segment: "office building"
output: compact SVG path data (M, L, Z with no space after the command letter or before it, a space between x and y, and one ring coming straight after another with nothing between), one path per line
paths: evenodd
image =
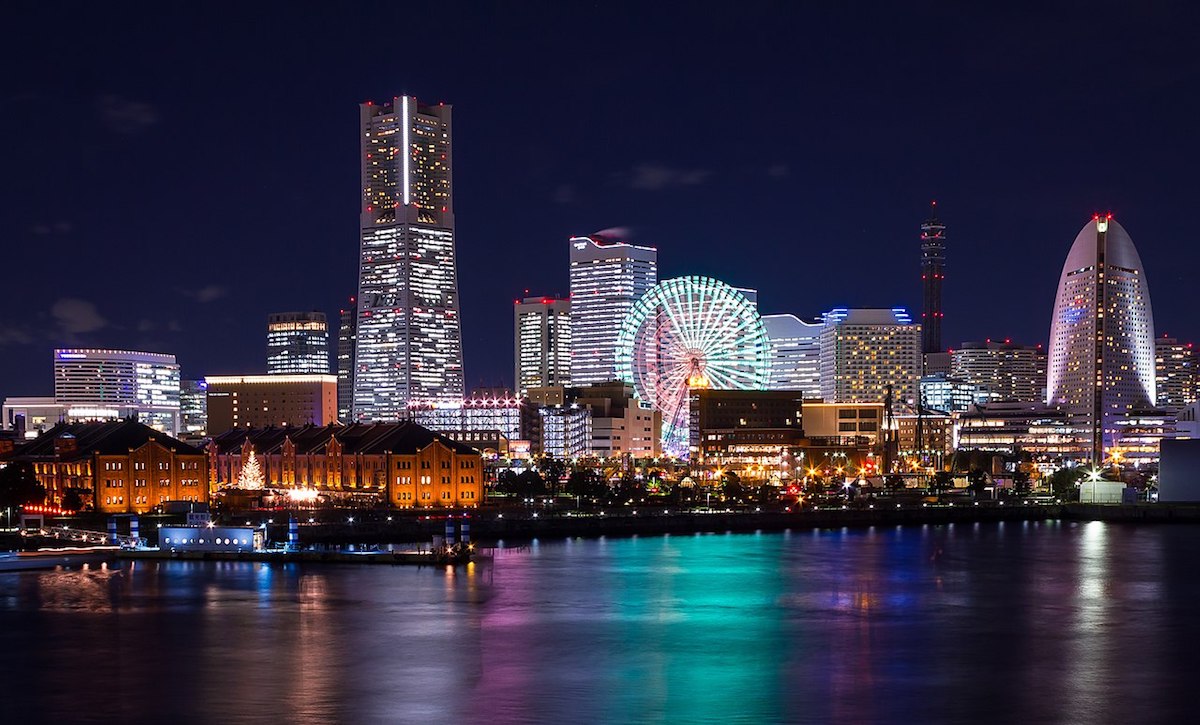
M330 373L328 327L325 313L315 311L274 313L268 316L267 337L267 374L326 374Z
M450 105L426 105L407 95L382 104L366 103L360 106L360 154L362 189L360 264L351 419L367 421L393 421L405 417L411 403L452 403L464 397L463 363L456 267L451 109Z
M902 308L884 309L854 309L838 308L824 314L824 327L821 333L821 397L827 402L884 402L890 389L894 406L915 404L921 368L921 326L913 323L906 310Z
M1046 356L1042 347L1016 344L1007 339L1000 341L990 339L982 342L966 342L951 351L950 376L979 386L987 391L993 400L1033 402L1045 400Z
M571 380L571 301L549 297L528 297L514 304L514 378L518 396L524 396L530 387L569 385Z
M1087 457L1090 446L1090 435L1086 429L1077 427L1066 412L1041 402L991 402L960 413L957 447L960 451L982 451L1007 455L1026 453L1038 459L1051 459L1063 461L1077 461Z
M538 409L539 421L535 437L532 442L534 454L560 458L574 458L591 456L592 428L591 412L587 407L574 404L545 406Z
M820 363L820 335L824 325L819 321L808 322L788 313L762 316L770 345L771 353L769 388L773 390L800 391L804 398L821 398Z
M713 466L736 473L743 480L763 482L782 479L788 469L784 467L784 452L803 443L803 393L793 390L718 390L700 388L689 391L689 458L694 465Z
M192 436L204 436L207 430L207 384L205 380L181 380L180 400L181 416L181 435Z
M833 441L843 444L864 442L872 446L881 442L885 428L885 412L883 403L823 403L807 402L803 409L805 434L808 438Z
M953 413L965 411L976 404L988 402L991 398L989 391L979 385L940 373L922 376L920 383L922 408L943 413Z
M174 435L180 431L180 370L174 355L155 353L102 349L55 349L54 354L55 403L66 407L68 417L98 419L136 416L137 420L158 430Z
M353 383L356 333L356 307L355 298L350 297L349 306L339 311L339 321L337 355L338 401L338 421L349 422L353 401Z
M570 240L571 358L571 384L586 385L609 382L616 379L616 342L623 320L638 298L657 283L657 249L650 247L636 246L594 235L590 237L575 237Z
M1109 216L1096 216L1078 233L1062 268L1051 322L1047 383L1049 404L1067 413L1074 422L1088 431L1090 439L1089 453L1092 464L1100 466L1113 442L1117 420L1136 410L1153 409L1156 397L1154 331L1152 310L1145 272L1133 242L1123 227Z
M1179 411L1197 400L1197 386L1200 382L1197 373L1197 358L1191 343L1181 343L1176 339L1165 335L1154 339L1157 403L1158 407L1171 412Z
M435 405L417 405L410 409L409 418L420 425L458 440L462 440L462 434L469 432L495 431L506 440L522 439L521 430L523 404L521 400L510 395L474 395L461 401L456 405L445 404Z
M238 482L242 467L252 452L260 465L266 487L274 489L312 489L336 504L383 502L398 508L472 508L483 502L484 467L479 451L409 421L397 423L307 425L296 428L259 428L231 430L215 437L208 449L213 484L221 486Z
M942 324L944 315L942 305L942 289L945 273L945 262L946 227L937 217L936 200L931 205L930 217L921 225L922 273L923 303L921 325L921 351L925 354L944 352L942 345Z
M333 375L279 375L207 376L207 422L209 435L218 435L234 428L296 427L307 425L323 426L336 421L337 391L337 378Z
M207 503L209 496L208 470L203 452L160 431L131 419L104 422L58 424L24 446L11 460L32 463L37 480L45 487L47 504L61 507L65 495L72 489L101 513L146 513L171 501Z

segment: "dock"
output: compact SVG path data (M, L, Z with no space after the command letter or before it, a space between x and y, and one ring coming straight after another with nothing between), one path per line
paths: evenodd
M371 551L363 552L343 551L298 550L294 551L274 549L235 551L193 551L146 549L126 549L117 552L117 559L128 560L170 561L235 561L284 564L297 563L328 563L439 566L462 564L476 560L477 556L473 550L453 551Z

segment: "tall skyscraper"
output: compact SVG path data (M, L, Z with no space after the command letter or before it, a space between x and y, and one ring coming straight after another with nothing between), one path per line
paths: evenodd
M1179 411L1197 400L1197 361L1192 343L1181 343L1177 339L1164 335L1154 339L1155 350L1157 406L1173 413Z
M347 308L341 309L339 315L337 358L337 371L338 419L344 423L350 421L353 398L353 375L354 369L357 313L355 298L351 297Z
M826 402L884 402L890 385L894 404L916 404L921 367L921 326L914 324L904 308L882 309L852 309L838 308L824 314L824 328L821 334L821 382L822 396Z
M922 313L922 334L921 349L924 354L944 352L942 345L942 318L944 317L942 303L942 290L946 260L945 255L946 228L937 217L936 201L932 201L930 217L921 226L923 304Z
M370 102L360 105L360 135L362 190L360 265L354 369L353 419L361 420L395 420L405 418L410 404L462 401L464 393L463 363L456 268L452 175L451 106L420 104L415 97L401 96L379 106Z
M771 348L771 363L770 390L801 391L806 398L821 398L820 358L820 336L823 326L821 322L808 322L789 314L762 316Z
M56 349L54 355L55 402L68 408L67 417L113 418L135 415L139 421L174 436L180 432L180 369L174 355L155 353L101 349Z
M657 250L651 247L635 246L594 235L590 237L574 237L570 241L571 357L571 381L573 385L588 385L609 382L617 378L615 361L617 336L625 316L638 298L657 283Z
M514 376L518 397L523 397L530 387L570 385L571 301L549 297L529 297L514 304Z
M1063 265L1051 323L1047 383L1047 403L1067 412L1075 426L1089 439L1092 465L1101 465L1114 437L1116 421L1132 411L1153 407L1156 398L1154 333L1152 311L1144 267L1129 235L1110 215L1096 215L1078 234Z
M1045 352L1041 347L1016 344L1009 340L1001 341L987 340L983 342L965 342L959 347L951 351L950 376L978 385L987 390L993 400L1030 402L1044 400L1046 376Z
M295 312L275 313L268 315L267 348L267 374L328 374L330 369L328 329L326 315L321 312Z

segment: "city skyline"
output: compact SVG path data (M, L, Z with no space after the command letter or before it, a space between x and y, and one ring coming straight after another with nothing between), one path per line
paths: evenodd
M103 82L74 78L56 63L17 74L4 123L11 135L29 139L13 152L12 264L37 269L54 263L60 285L50 293L25 278L7 282L20 306L0 315L0 396L46 394L52 385L40 361L55 346L83 345L175 353L186 378L261 371L261 316L278 309L320 309L331 317L355 288L355 186L353 105L401 93L455 104L459 117L456 189L470 213L458 220L466 388L509 383L512 344L506 304L526 288L550 295L566 293L564 241L615 225L631 227L630 240L662 251L661 278L703 273L760 289L760 312L811 317L833 307L903 306L920 313L918 227L931 198L953 233L944 298L944 347L998 333L1024 344L1046 343L1046 310L1053 299L1055 248L1082 216L1109 209L1134 228L1155 292L1158 330L1187 342L1198 337L1185 289L1194 254L1178 244L1188 235L1187 201L1196 191L1183 159L1195 145L1182 122L1192 111L1188 94L1172 94L1193 64L1162 32L1152 46L1137 33L1124 60L1048 60L1103 20L1049 11L1038 34L1023 39L1053 73L1031 60L996 69L996 52L957 45L937 52L905 49L900 69L883 73L875 102L896 110L899 127L870 121L872 105L848 92L861 73L854 68L818 73L822 62L856 50L884 54L927 17L919 13L864 22L861 47L841 50L817 43L794 60L756 47L707 87L714 93L747 79L741 94L762 99L759 151L720 144L719 125L689 101L713 78L703 59L672 88L631 71L661 58L640 39L668 21L652 12L636 32L609 34L614 47L637 52L609 54L579 88L609 88L608 76L628 81L611 87L613 99L568 122L550 115L530 124L508 82L487 86L471 79L476 61L452 56L438 68L412 62L431 46L424 41L363 73L337 64L303 85L306 106L264 146L243 125L218 123L194 106L261 102L261 87L226 74L213 84L183 55L197 40L186 34L166 42L134 35L97 61ZM45 134L65 134L64 122L32 113L43 99L60 96L80 99L88 123L78 142L87 159L64 192L47 173L59 152ZM92 272L122 245L151 258L142 290L156 305L113 288ZM84 12L49 42L52 56L69 58L93 48L85 29L99 25L123 38L130 31ZM315 22L299 16L282 20L278 37L251 40L225 28L232 59L260 59L256 44L290 50L292 33ZM149 188L142 180L180 133L195 141L184 175ZM275 188L269 213L247 194L223 192L224 180L267 158L260 182ZM195 99L180 96L160 72L140 73L139 59L162 53L199 84ZM534 74L550 107L569 107L579 91L560 90L558 74L581 71L576 61ZM745 73L754 60L796 70L806 92L793 94ZM490 82L544 58L552 48L532 42L485 73ZM176 203L186 208L203 195L206 207L194 229L175 229L165 247L152 230L173 224ZM929 78L955 116L929 115L905 95ZM542 30L590 21L599 36L615 21L582 10L538 19ZM966 18L939 18L950 36L979 38L987 11L974 10ZM1064 114L1032 129L1014 109L1032 99ZM1080 125L1088 100L1101 90L1114 102L1105 123ZM1154 131L1170 154L1144 153L1123 131L1132 125ZM732 19L684 18L678 32L707 38ZM458 39L481 40L496 17L465 19L452 31ZM740 188L755 189L754 212L722 225ZM825 18L799 12L766 38L809 19L837 27L851 22L836 12ZM489 152L497 138L537 163L509 164ZM647 121L633 135L622 124L623 107L640 107ZM1125 25L1159 30L1163 19L1130 10ZM341 44L354 11L318 31ZM1019 292L997 306L980 285ZM285 76L270 95L282 98L300 88ZM215 267L203 261L237 254L238 263ZM32 29L48 24L36 9L26 11ZM135 215L117 200L145 197ZM983 72L977 87L963 85L968 70ZM354 65L384 57L363 48ZM1014 104L995 107L997 86ZM844 281L866 275L872 283L853 288ZM1151 76L1158 85L1152 95L1141 81ZM303 137L305 154L288 154Z

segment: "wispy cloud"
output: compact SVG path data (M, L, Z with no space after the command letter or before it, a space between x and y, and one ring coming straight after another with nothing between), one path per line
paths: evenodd
M784 163L776 163L768 167L767 172L768 176L775 178L782 178L787 177L790 173L790 168L788 164Z
M184 296L194 300L199 303L208 303L228 295L228 289L223 286L215 284L210 284L198 289L190 289L178 288L177 291Z
M101 121L112 132L129 135L140 133L159 122L160 116L158 109L149 103L127 99L114 94L104 94L97 101L97 108Z
M635 166L629 175L629 187L636 190L657 191L673 187L692 186L705 183L712 175L712 171L701 169L685 169L673 168L657 163L643 163Z
M33 341L33 337L30 333L27 328L19 327L0 327L0 346L12 344L28 344Z
M78 334L91 332L106 327L109 323L99 312L92 302L76 298L61 298L53 303L50 312L62 332L70 336Z
M74 227L70 221L64 220L58 220L53 222L40 222L33 225L30 230L35 234L39 236L60 235L72 233Z
M576 197L573 185L563 183L559 185L553 192L552 197L553 202L557 204L570 204L574 202Z

